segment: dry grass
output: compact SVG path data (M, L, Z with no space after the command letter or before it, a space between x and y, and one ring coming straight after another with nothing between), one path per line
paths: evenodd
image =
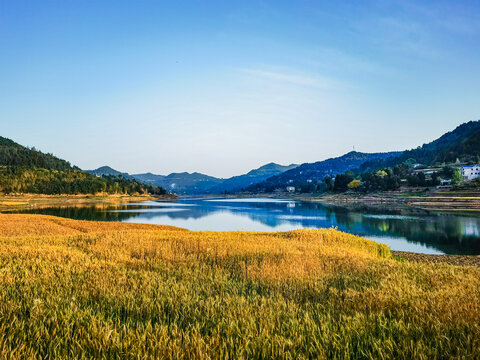
M190 232L171 227L78 221L35 215L0 215L0 358L204 358L343 358L371 358L420 359L461 357L480 358L480 270L472 267L457 267L444 264L426 264L394 261L387 246L334 230L304 230L280 233L222 232Z
M132 230L167 230L186 231L175 227L164 225L155 225L105 222L80 221L50 216L22 214L4 214L0 213L0 237L38 236L55 235L75 235L91 233L108 232Z

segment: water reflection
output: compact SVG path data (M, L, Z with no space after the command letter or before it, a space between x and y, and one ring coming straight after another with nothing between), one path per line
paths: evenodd
M284 231L301 228L323 228L336 227L340 230L367 237L380 242L386 243L394 250L431 253L466 254L480 254L480 218L473 215L439 214L423 212L419 214L403 209L397 210L364 208L356 209L334 206L327 206L319 203L297 202L286 200L262 199L183 199L174 203L162 202L146 202L131 204L122 204L114 206L93 206L34 209L26 211L84 220L117 221L162 224L166 224L194 230L213 230Z

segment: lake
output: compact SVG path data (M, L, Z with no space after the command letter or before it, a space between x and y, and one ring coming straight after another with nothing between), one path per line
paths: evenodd
M115 221L171 225L192 230L239 231L285 231L303 228L327 228L336 227L340 230L362 236L389 245L392 250L406 251L433 254L480 254L480 216L470 215L446 214L410 211L405 209L398 210L365 208L355 209L316 203L267 198L228 199L224 198L189 198L171 202L161 202L153 201L113 205L38 208L20 211L31 213L45 214L76 219L87 220Z

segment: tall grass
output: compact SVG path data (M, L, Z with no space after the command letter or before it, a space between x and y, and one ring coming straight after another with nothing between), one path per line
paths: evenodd
M170 227L127 224L84 222L34 215L0 215L0 358L113 358L130 359L157 358L177 359L198 358L283 358L287 359L320 358L338 359L363 358L427 359L434 358L480 358L480 271L476 268L401 262L392 259L387 246L334 230L303 230L279 233L223 232L189 232Z

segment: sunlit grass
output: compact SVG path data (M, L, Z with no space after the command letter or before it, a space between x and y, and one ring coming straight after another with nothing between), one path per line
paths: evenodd
M418 359L462 357L480 358L480 271L476 268L394 261L387 246L334 230L303 230L280 233L225 232L192 232L165 226L76 221L46 216L0 214L0 358L247 358L371 358Z
M5 201L0 201L0 206L17 206L28 205L28 202L21 202Z

